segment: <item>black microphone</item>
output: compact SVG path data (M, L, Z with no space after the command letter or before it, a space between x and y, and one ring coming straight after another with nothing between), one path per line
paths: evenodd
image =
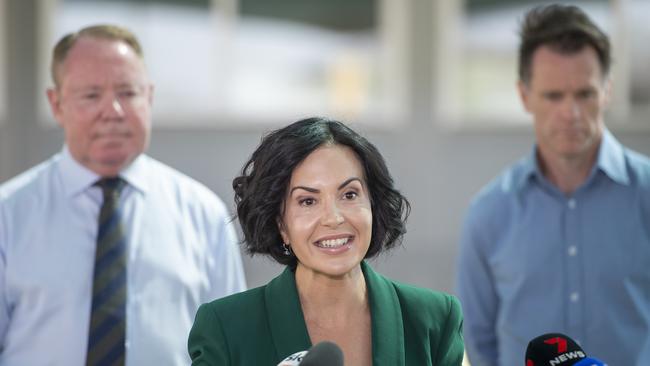
M537 337L529 342L526 352L526 366L607 366L603 362L593 358L588 358L582 348L571 338L561 333L549 333Z
M310 348L309 350L297 352L289 356L279 363L277 366L343 366L343 353L339 346L332 342L328 341L324 341L318 343Z
M333 342L327 341L323 341L311 347L299 365L302 366L343 366L343 354L341 348Z

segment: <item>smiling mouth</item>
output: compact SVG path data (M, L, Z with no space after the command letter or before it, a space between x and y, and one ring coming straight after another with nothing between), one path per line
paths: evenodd
M329 248L327 249L337 248L341 247L345 245L350 241L351 237L345 237L347 238L331 239L319 241L316 242L315 245L322 248Z

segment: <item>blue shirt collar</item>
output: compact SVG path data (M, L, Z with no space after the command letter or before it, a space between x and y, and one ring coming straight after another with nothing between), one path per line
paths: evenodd
M95 183L100 177L99 175L84 166L72 157L67 145L64 145L61 154L61 159L59 165L64 192L67 197L72 197L84 191ZM149 188L147 177L147 162L148 158L142 153L127 167L119 175L131 186L143 193L147 192Z
M605 173L612 180L622 185L630 185L630 177L626 165L624 148L609 131L610 130L605 129L603 135L603 140L599 151L597 167Z
M601 143L599 148L597 160L587 181L592 179L597 171L600 170L612 180L622 185L629 185L630 181L629 175L626 167L624 149L620 143L611 133L608 129L604 129ZM529 155L526 156L521 163L521 173L518 179L517 184L518 189L522 189L530 182L532 178L542 179L543 175L537 157L537 145L535 145Z

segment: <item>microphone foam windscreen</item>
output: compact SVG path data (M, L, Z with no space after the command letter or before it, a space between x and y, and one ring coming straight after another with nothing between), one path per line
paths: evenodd
M300 364L300 366L343 366L343 353L339 346L332 342L326 341L318 343L310 348Z
M526 366L570 366L575 364L586 357L585 353L579 345L572 339L564 334L556 333L548 333L535 338L529 342L526 352Z

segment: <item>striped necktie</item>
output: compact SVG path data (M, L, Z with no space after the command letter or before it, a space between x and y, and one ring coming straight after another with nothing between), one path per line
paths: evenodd
M126 298L127 272L126 264L127 252L127 247L120 217L119 199L121 191L126 182L119 178L103 178L95 184L103 190L103 202L100 212L95 256L91 316L86 366L124 365L125 361Z

